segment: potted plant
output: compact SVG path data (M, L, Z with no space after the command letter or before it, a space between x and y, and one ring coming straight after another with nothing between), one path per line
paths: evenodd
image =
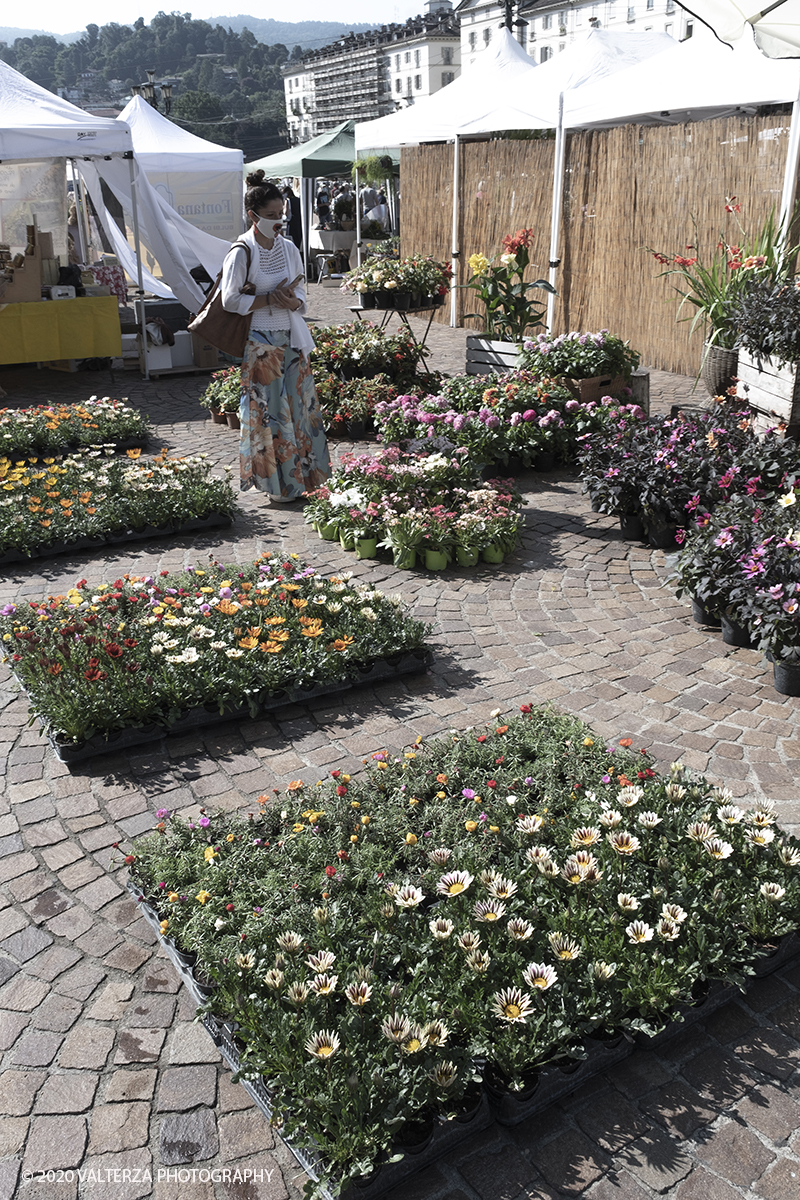
M530 262L529 251L535 232L531 229L520 229L513 235L507 235L503 241L503 253L495 260L489 260L482 252L471 255L468 261L472 274L465 284L459 286L471 289L483 303L485 313L467 313L466 317L484 317L486 326L484 336L467 335L467 372L484 374L494 369L514 367L521 341L527 330L542 323L547 308L534 306L529 295L530 291L539 290L555 294L555 290L545 278L526 283L524 276Z
M347 231L351 230L355 228L355 198L349 193L345 193L337 196L334 201L333 208L333 213L341 229Z
M741 290L733 307L740 364L739 377L751 407L757 415L757 425L760 430L776 426L793 438L800 430L800 380L797 375L800 358L800 291L795 280L763 278L749 279L747 286Z
M711 395L722 395L734 384L738 373L737 302L754 279L774 281L788 277L795 253L785 246L786 230L775 222L773 213L766 219L758 232L752 237L745 232L739 219L742 207L733 196L726 198L725 213L736 221L738 228L731 235L721 230L710 254L701 259L701 242L696 219L692 217L693 241L684 247L686 253L669 255L647 248L665 269L658 278L677 276L675 289L680 297L677 320L690 321L690 333L701 328L705 338L699 375ZM690 310L686 315L681 315L687 304Z
M585 403L593 400L597 403L602 396L610 393L616 395L629 388L631 374L639 365L640 355L631 349L628 343L606 330L595 333L583 333L573 332L551 339L542 333L524 342L519 365L541 376L563 380L575 397Z
M228 421L228 414L232 414L238 419L241 395L240 367L231 367L213 374L208 386L199 398L199 403L210 410L212 419L215 424L232 423ZM238 429L238 424L232 426Z

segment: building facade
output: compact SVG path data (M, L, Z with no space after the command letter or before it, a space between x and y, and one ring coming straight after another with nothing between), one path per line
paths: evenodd
M522 0L515 8L515 36L534 61L540 63L565 50L570 43L593 28L646 32L666 32L678 41L695 35L713 37L712 33L673 0L588 0L576 3L565 3L561 0ZM497 0L461 0L456 9L461 29L461 59L465 68L476 63L479 54L493 43L505 18L505 5Z
M400 25L385 25L377 29L358 34L351 33L330 46L305 54L301 60L283 68L287 121L290 143L296 145L333 128L345 120L365 121L389 114L439 90L460 74L461 44L458 19L454 15L451 0L427 0L425 14Z

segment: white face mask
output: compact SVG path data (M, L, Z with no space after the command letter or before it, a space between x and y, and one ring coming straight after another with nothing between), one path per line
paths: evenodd
M261 217L256 220L255 224L258 231L265 237L271 239L284 232L285 224L285 220L283 217L277 218L271 218Z

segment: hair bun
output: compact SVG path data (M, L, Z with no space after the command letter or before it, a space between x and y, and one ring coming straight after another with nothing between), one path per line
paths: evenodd
M256 187L262 185L265 179L265 171L260 169L247 175L245 183L249 187Z

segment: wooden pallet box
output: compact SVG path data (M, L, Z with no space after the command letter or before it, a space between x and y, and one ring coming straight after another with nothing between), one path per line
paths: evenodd
M763 434L768 429L779 425L785 427L786 434L794 436L800 433L800 374L797 363L776 365L770 358L763 359L760 368L757 360L744 350L740 350L738 365L739 381L753 413L756 432Z
M517 360L521 347L519 343L504 341L496 341L489 338L475 335L468 335L466 341L466 374L479 375L515 370L517 366Z

